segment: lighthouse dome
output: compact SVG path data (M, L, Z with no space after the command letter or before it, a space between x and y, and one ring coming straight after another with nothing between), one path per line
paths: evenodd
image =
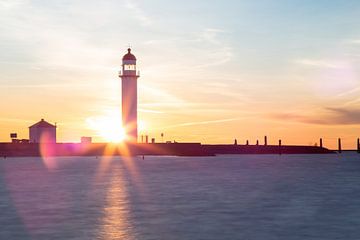
M136 57L131 53L131 49L129 47L128 49L128 53L123 56L123 60L131 60L136 61Z

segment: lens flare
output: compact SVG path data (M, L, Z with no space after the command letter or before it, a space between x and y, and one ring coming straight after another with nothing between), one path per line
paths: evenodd
M114 114L113 116L89 117L86 121L87 124L90 129L94 130L97 134L99 136L104 140L108 142L112 142L117 143L124 141L126 137L126 133L121 123L121 119L120 116Z
M42 160L48 170L53 170L57 168L58 167L57 162L55 157L56 155L56 144L52 143L50 143L51 136L49 135L50 134L46 132L42 134L40 138L39 149Z

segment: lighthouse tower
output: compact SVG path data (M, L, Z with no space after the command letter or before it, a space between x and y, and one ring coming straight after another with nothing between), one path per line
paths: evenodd
M137 142L138 133L137 130L137 80L139 76L136 72L136 57L131 53L131 49L129 47L128 53L123 56L122 63L122 70L119 76L122 81L122 124L125 130L126 136L126 141L131 142Z

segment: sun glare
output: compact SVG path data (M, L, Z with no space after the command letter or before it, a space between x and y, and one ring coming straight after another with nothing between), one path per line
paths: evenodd
M89 128L95 131L96 131L97 135L107 142L116 142L116 143L124 141L126 137L126 134L124 129L121 124L121 118L115 114L111 116L92 117L88 118L86 122Z
M138 131L140 132L144 132L146 130L147 126L145 122L141 120L139 120L138 123Z

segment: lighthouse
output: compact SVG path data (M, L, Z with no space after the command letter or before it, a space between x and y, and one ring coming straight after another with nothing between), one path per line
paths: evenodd
M122 125L125 131L126 135L126 141L136 143L138 134L137 129L137 80L139 76L136 70L136 57L131 53L131 49L129 47L127 54L124 55L122 61L122 70L119 75L121 79L122 83Z

